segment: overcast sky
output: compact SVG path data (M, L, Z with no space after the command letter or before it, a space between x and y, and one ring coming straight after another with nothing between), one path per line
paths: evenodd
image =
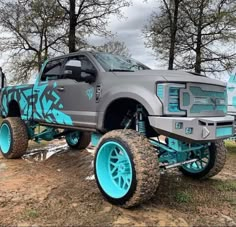
M115 40L121 41L125 42L125 43L128 48L134 59L136 59L145 64L153 69L160 68L160 65L158 65L156 60L154 54L151 49L145 47L144 43L145 39L142 33L142 30L145 24L147 24L149 19L152 12L158 8L158 0L149 0L145 3L144 0L133 0L133 5L122 10L124 17L120 18L115 17L111 17L110 24L108 28L115 36ZM95 36L89 38L89 42L94 45L100 45L104 44L107 40L103 37L93 37ZM1 56L0 61L1 66L5 60L4 56Z
M157 10L158 5L158 0L148 0L148 2L144 2L143 0L133 0L133 5L127 8L123 9L124 19L119 19L116 17L112 17L110 21L111 21L108 29L112 31L112 33L116 34L115 38L116 40L125 42L125 43L133 57L134 58L154 69L156 68L160 68L157 63L154 54L151 49L145 47L144 42L145 40L142 33L142 30L145 24L147 24L151 14L155 10ZM101 37L92 37L88 39L92 45L102 45L107 41Z

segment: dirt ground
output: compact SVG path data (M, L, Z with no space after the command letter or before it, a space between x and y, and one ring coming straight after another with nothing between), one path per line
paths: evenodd
M167 172L161 175L161 183L155 197L150 201L138 207L129 210L120 208L112 205L105 201L101 195L96 185L93 175L93 155L87 151L71 151L63 145L51 145L51 147L56 146L60 146L63 152L53 156L44 161L36 161L33 159L7 160L0 156L0 226L107 226L111 225L116 226L236 226L236 145L233 143L228 143L228 157L226 165L223 171L215 177L206 181L195 181L185 177L176 170ZM49 149L47 145L44 149L45 152Z

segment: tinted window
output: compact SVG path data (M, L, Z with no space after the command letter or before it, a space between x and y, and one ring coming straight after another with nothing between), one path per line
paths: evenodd
M42 81L52 80L56 80L61 78L62 68L64 59L58 59L60 60L55 60L48 62L48 63L45 68L43 72L43 74L41 78Z

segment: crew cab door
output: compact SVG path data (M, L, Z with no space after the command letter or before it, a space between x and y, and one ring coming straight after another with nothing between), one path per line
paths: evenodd
M34 87L34 94L36 98L34 109L34 119L43 122L51 124L63 125L70 126L77 126L83 128L95 128L97 116L96 115L96 103L95 92L96 82L91 84L81 81L64 77L65 64L72 59L77 59L81 61L82 69L95 68L87 57L83 55L78 56L70 57L67 58L51 61L45 67L40 80Z

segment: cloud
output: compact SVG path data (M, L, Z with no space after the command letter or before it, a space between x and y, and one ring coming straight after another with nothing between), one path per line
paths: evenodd
M147 65L152 68L157 68L158 66L154 52L150 48L146 48L144 44L145 40L143 35L142 30L145 24L147 24L150 17L153 11L158 9L157 1L153 0L149 0L147 3L141 0L134 0L133 5L129 7L124 9L123 12L124 18L120 19L116 17L110 17L110 23L108 29L112 31L113 34L115 34L115 39L119 41L125 42L125 43L129 50L132 55L132 57ZM94 45L101 45L108 41L101 37L90 36L89 42Z

